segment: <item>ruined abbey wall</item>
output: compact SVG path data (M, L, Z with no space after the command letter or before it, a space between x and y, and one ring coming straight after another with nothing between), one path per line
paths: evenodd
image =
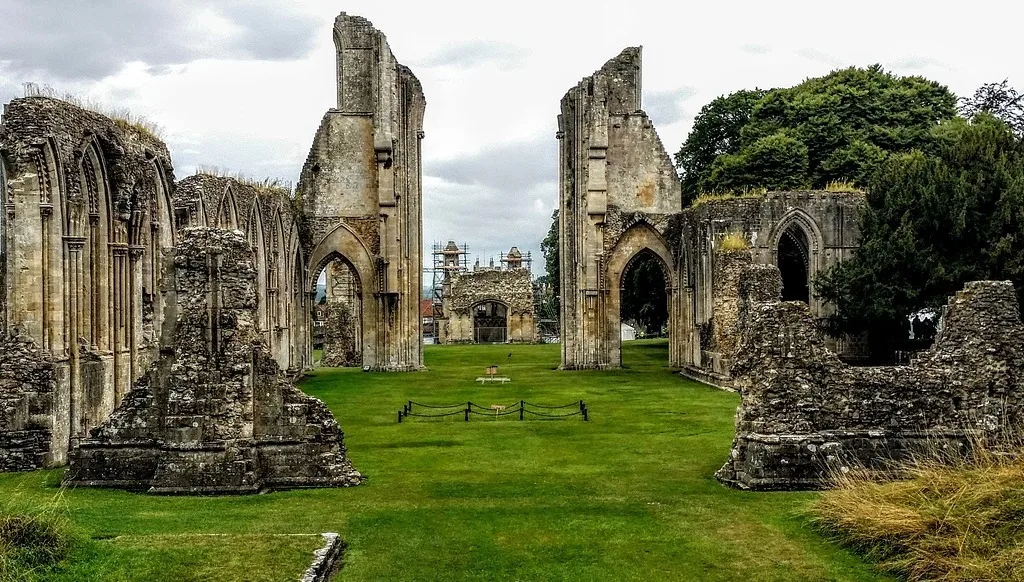
M806 303L778 301L780 275L774 267L761 265L745 270L740 283L741 302L738 343L732 370L735 386L743 398L737 414L737 431L729 459L716 476L730 485L752 489L797 489L827 486L830 472L853 466L883 468L890 460L906 458L909 454L950 445L957 449L978 438L999 438L1005 428L1018 426L1024 412L1024 349L1019 341L1024 333L1014 288L1009 282L971 282L948 301L943 318L943 330L932 347L905 366L853 367L843 364L827 346Z
M254 251L257 273L258 327L281 369L295 372L307 368L311 363L309 328L310 299L306 285L307 267L299 235L299 214L287 190L282 188L258 186L231 178L200 173L177 182L173 198L173 203L179 229L202 226L241 230Z
M7 103L0 124L0 159L5 181L3 219L0 223L2 267L3 342L16 342L0 348L7 353L27 340L53 365L51 398L33 397L31 425L49 430L45 464L62 463L70 446L109 414L156 355L161 338L165 298L160 286L166 250L174 246L175 234L170 197L174 179L166 146L146 131L49 97L31 97ZM34 387L23 393L40 392Z
M258 273L253 248L240 230L195 227L182 230L169 280L174 296L173 338L144 377L139 380L116 412L73 451L67 481L75 485L113 487L162 493L247 493L293 487L356 485L363 479L346 458L342 432L325 404L301 392L281 372L259 327Z
M308 260L307 288L312 290L323 267L340 257L353 266L361 283L362 364L381 370L410 370L422 368L421 323L418 304L422 285L422 220L421 145L425 101L419 82L410 70L397 62L383 34L363 18L342 14L335 20L334 37L337 53L338 105L324 116L300 176L297 192L307 218L303 223L303 249Z
M747 263L780 265L780 246L794 242L806 273L798 278L804 282L810 312L816 319L828 316L830 307L815 296L813 280L817 273L853 255L859 243L857 212L864 199L863 193L799 191L795 192L771 192L759 197L706 201L683 211L680 244L681 259L684 264L680 341L683 373L700 380L723 386L731 385L732 349L736 342L732 323L736 320L737 286L739 275ZM723 240L727 237L742 240L746 248L742 253L723 251ZM850 353L854 347L829 339L829 347L835 351Z
M646 250L658 257L669 290L670 361L679 363L679 330L675 329L680 305L678 290L678 253L672 250L678 227L678 215L682 208L680 184L674 167L648 116L641 109L641 48L627 48L590 77L586 77L563 97L558 119L560 147L560 230L562 367L567 369L620 367L620 290L622 275L639 252Z

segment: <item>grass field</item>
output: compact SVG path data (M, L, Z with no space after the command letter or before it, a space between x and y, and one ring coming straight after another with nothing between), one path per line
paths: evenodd
M664 341L638 341L624 347L625 370L602 372L558 372L558 345L426 347L427 372L402 374L366 373L356 369L319 369L302 386L325 401L341 421L352 461L369 479L353 489L288 491L249 497L212 498L158 497L114 491L79 489L65 492L60 499L85 540L61 570L39 573L43 580L296 580L320 544L319 531L339 531L348 546L339 580L750 580L862 581L888 580L859 558L827 542L812 530L804 513L814 493L747 493L724 488L711 477L728 454L738 396L682 379L666 367L667 351ZM471 400L484 406L523 400L544 404L564 404L581 398L588 404L590 420L461 419L396 421L396 411L408 400L444 404ZM61 470L0 475L0 509L38 506L58 495ZM474 381L492 363L513 382L482 386Z

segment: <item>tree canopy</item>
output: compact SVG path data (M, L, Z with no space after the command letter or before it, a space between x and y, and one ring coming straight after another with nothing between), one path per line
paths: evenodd
M956 98L945 86L918 76L899 77L875 65L865 68L846 68L784 89L741 91L719 98L703 108L695 120L694 127L675 158L681 172L685 199L691 202L700 192L718 192L756 188L783 189L803 187L821 188L839 180L866 186L874 169L891 155L925 147L936 123L955 117Z
M891 348L894 340L904 336L907 316L923 309L938 308L967 281L985 279L1012 280L1020 293L1024 286L1024 148L1008 124L985 112L969 121L961 118L944 121L931 129L930 138L921 150L893 155L881 166L870 182L866 202L860 214L861 245L855 256L823 273L816 282L817 294L837 307L829 322L832 332L855 333L866 332L877 352Z

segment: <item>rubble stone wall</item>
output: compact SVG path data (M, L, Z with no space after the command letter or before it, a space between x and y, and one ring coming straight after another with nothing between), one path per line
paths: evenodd
M905 366L852 367L843 363L827 346L806 303L778 301L779 274L772 265L746 270L741 281L740 339L732 369L734 385L743 398L737 414L737 432L728 461L716 476L727 484L750 489L799 489L825 486L830 472L856 464L878 469L923 447L960 446L977 437L1000 437L1002 429L1019 425L1024 405L1024 332L1014 289L1010 282L986 281L972 282L950 299L945 309L943 331L932 347Z
M14 336L0 339L0 471L22 471L38 469L48 465L50 441L53 418L51 414L56 383L55 370L52 360L38 348L30 338Z
M183 230L174 260L174 291L176 298L174 340L107 421L95 429L72 454L67 480L74 485L114 487L162 493L248 493L268 489L316 486L344 486L358 484L362 479L346 458L342 432L325 404L300 392L280 371L257 327L256 271L251 248L240 231L198 227Z

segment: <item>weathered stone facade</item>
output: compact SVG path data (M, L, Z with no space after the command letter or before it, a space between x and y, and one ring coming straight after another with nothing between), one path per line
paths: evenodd
M33 425L50 427L44 464L63 464L70 446L108 415L157 354L162 332L164 298L160 286L164 252L174 245L175 233L170 197L174 177L165 145L144 131L56 99L35 96L7 103L0 124L0 164L4 180L4 208L0 231L2 335L30 340L54 366L52 396L32 403ZM42 390L27 381L20 400Z
M487 268L470 271L453 271L448 276L442 301L443 318L439 323L441 327L440 343L531 343L536 341L536 331L532 280L530 272L526 268L514 267L509 269Z
M360 282L361 342L360 350L363 364L377 370L413 370L422 368L421 322L418 307L422 284L422 222L421 143L425 101L419 82L410 70L397 62L383 34L363 18L341 14L335 21L334 38L338 54L338 106L325 114L300 177L297 192L306 216L303 226L304 250L308 260L307 289L314 289L318 275L329 262L342 258L354 268Z
M736 293L738 276L746 263L778 265L788 269L790 284L803 285L803 289L794 289L793 293L809 304L810 313L817 319L829 315L829 306L814 295L813 278L818 272L852 256L859 243L857 212L864 199L863 193L800 191L796 192L771 192L759 197L708 201L682 212L681 260L685 266L680 327L684 335L680 340L683 373L699 380L723 386L731 385L732 322L735 318ZM721 251L724 237L739 237L750 250L739 253ZM780 253L789 244L796 252L797 266L788 265ZM829 339L829 347L835 351L853 353L853 345Z
M794 489L822 487L828 483L829 471L853 465L877 468L926 447L961 446L974 439L1001 436L1006 427L1019 426L1024 410L1024 331L1013 286L1008 282L972 282L950 299L943 317L943 330L931 348L906 366L850 367L828 349L806 302L779 302L780 276L776 267L759 265L744 271L740 284L739 340L731 373L743 400L737 414L737 432L729 459L717 475L720 480L734 486L752 489Z
M293 373L311 366L310 314L311 300L306 285L307 269L299 234L300 211L296 210L288 191L281 188L257 186L231 178L200 173L177 182L173 197L174 210L178 229L200 226L242 231L254 252L257 273L258 327L280 367Z
M346 458L340 429L325 404L295 388L282 374L258 326L257 270L249 241L237 230L197 227L183 230L175 255L171 288L175 297L173 342L162 350L161 356L113 414L72 452L67 481L74 485L114 487L158 493L246 493L278 488L357 485L362 479Z
M655 254L664 271L669 305L670 360L674 364L681 364L679 342L683 334L675 326L679 320L678 267L677 254L671 251L682 203L680 183L674 167L647 115L640 108L641 82L641 49L629 47L591 76L584 79L563 97L558 121L560 146L560 245L562 369L612 368L621 366L620 323L620 290L622 276L636 256L645 250Z

